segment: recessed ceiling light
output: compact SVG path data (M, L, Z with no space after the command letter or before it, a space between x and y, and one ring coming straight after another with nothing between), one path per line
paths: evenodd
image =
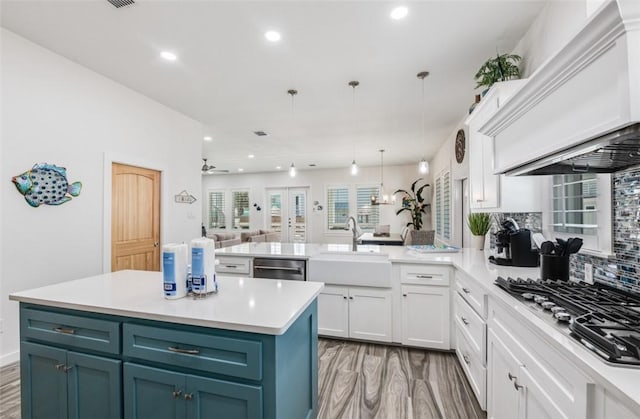
M408 12L408 8L404 6L400 6L395 8L391 11L390 17L395 20L399 20L404 18L407 16Z
M245 170L242 168L238 168L238 172L242 172Z
M247 156L249 159L253 159L255 156L256 155L250 154Z
M177 55L171 52L167 51L162 51L160 55L161 55L162 58L168 61L173 61L177 60Z
M212 137L210 136L205 136L203 137L204 141L212 141Z
M281 166L276 166L276 170L280 170L281 168Z
M267 40L271 42L276 42L280 40L281 39L281 35L279 32L275 31L266 31L264 35Z

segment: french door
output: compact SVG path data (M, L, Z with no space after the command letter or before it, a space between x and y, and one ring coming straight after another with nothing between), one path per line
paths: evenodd
M279 189L267 189L266 194L268 200L268 204L265 212L267 217L266 224L268 228L281 233L281 242L298 243L304 243L308 241L308 203L307 198L309 188L281 188Z

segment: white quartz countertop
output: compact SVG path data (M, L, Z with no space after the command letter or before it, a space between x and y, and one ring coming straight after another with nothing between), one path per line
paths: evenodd
M170 300L164 299L162 273L126 270L57 284L11 294L11 300L48 306L122 316L232 330L274 335L281 335L316 298L324 287L323 283L250 278L218 277L219 292L202 299L185 298Z

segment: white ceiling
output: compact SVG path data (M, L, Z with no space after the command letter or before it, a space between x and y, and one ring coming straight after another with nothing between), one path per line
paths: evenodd
M393 21L388 15L397 2L377 1L189 1L143 0L118 10L105 0L45 1L1 1L2 26L193 118L204 123L203 135L211 135L214 141L203 144L203 156L219 168L249 172L274 171L277 164L285 170L293 161L300 170L314 163L319 168L347 167L355 157L361 166L379 165L381 148L385 148L384 164L417 164L421 157L431 158L464 115L475 95L473 76L483 62L497 51L510 52L544 5L543 1L429 1L405 3L410 10L405 20ZM431 73L425 81L425 136L422 135L421 81L415 75L424 69ZM283 34L281 42L273 44L264 39L264 32L274 28ZM175 52L179 58L171 64L158 56L163 49ZM351 80L361 81L355 95L347 84ZM287 89L298 89L293 105ZM256 137L254 130L265 130L270 136Z

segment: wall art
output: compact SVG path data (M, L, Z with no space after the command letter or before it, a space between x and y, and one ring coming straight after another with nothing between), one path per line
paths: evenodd
M59 205L69 201L80 194L82 186L82 182L76 182L69 184L67 177L66 169L52 164L42 163L35 165L29 170L19 175L14 176L11 180L30 206L34 207L38 207L42 204L51 205Z

